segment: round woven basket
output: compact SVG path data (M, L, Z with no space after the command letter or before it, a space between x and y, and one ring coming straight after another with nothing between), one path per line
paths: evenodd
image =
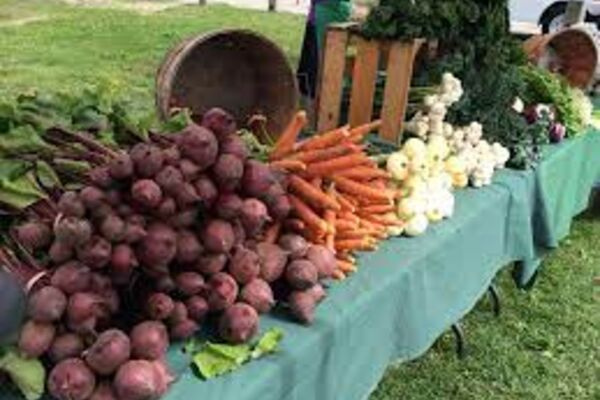
M598 50L593 38L587 31L576 28L569 28L550 34L532 37L524 43L524 49L530 61L559 74L563 75L572 86L585 89L592 83L598 63Z
M295 75L284 54L273 42L258 34L245 30L224 30L187 38L168 52L158 72L156 80L156 102L160 117L164 119L171 115L172 108L189 108L194 115L201 115L212 107L220 107L232 113L240 125L244 127L251 116L261 114L267 117L267 128L272 137L277 137L289 122L296 110L298 99Z

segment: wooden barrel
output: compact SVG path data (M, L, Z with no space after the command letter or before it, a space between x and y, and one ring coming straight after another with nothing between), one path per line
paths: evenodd
M564 76L571 85L584 89L592 83L598 63L598 50L593 38L587 31L576 28L569 28L554 33L532 37L524 43L524 49L530 60L540 66Z
M194 115L201 115L212 107L220 107L232 113L237 118L239 126L245 126L249 118L256 114L262 114L267 117L267 129L273 137L278 136L289 122L297 108L298 96L295 74L289 64L285 55L273 42L258 34L245 30L223 30L189 38L181 42L167 53L158 71L156 81L156 103L160 117L164 119L171 115L172 108L189 108Z

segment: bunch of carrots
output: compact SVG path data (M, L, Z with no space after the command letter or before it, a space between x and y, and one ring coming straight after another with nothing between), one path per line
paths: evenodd
M288 171L290 199L295 218L288 220L286 228L300 233L312 243L325 245L336 253L337 267L336 278L342 279L356 270L355 252L376 250L379 242L387 238L390 227L402 226L402 222L393 214L396 192L388 189L389 174L380 168L367 156L363 142L367 134L378 129L381 124L380 120L352 128L346 126L312 137L303 141L298 141L299 134L307 124L306 112L300 111L279 138L270 155L271 166Z

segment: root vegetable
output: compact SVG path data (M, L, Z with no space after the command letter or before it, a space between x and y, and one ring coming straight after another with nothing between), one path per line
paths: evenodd
M175 196L176 202L180 208L184 208L189 207L194 205L200 201L200 197L196 191L195 186L189 183L185 182L178 186Z
M249 151L243 139L236 135L231 135L220 141L220 150L221 154L230 154L238 157L241 161L245 161L249 156Z
M288 253L278 246L270 243L263 242L258 244L256 247L256 251L259 257L260 263L260 277L267 282L273 282L280 278L283 275L288 258Z
M207 176L202 176L194 182L195 189L200 199L200 204L204 209L208 209L212 207L219 195L218 191L214 183Z
M179 263L184 264L189 264L193 263L198 260L203 251L203 248L197 237L193 232L186 230L182 230L177 233L177 251L176 258Z
M318 270L316 266L309 261L303 260L295 260L288 265L285 273L286 279L291 286L296 289L303 290L308 289L317 283L318 279Z
M306 240L302 236L293 234L287 234L280 237L278 243L281 248L289 252L292 259L297 259L305 257L309 247L309 245Z
M85 348L84 342L80 336L72 333L65 333L55 338L49 350L48 354L52 362L56 364L66 359L79 357L83 352Z
M113 189L106 191L105 196L106 194L106 203L115 208L121 205L123 200L123 197L121 191L117 189Z
M81 200L85 207L89 210L97 207L105 201L105 196L103 191L94 186L85 186L79 194Z
M281 221L288 217L291 212L292 207L289 199L286 195L282 195L277 197L273 200L266 203L268 207L270 216L277 221Z
M53 368L49 375L48 382L48 391L53 397L59 400L85 400L89 399L93 392L96 384L96 380L93 373L81 359L74 358L70 358L62 361Z
M236 134L237 128L235 119L232 115L220 108L212 108L203 115L201 125L214 133L214 134L220 143L227 138Z
M183 210L172 217L171 217L169 221L170 225L176 228L190 228L195 224L198 219L199 212L197 207L192 207L187 209Z
M180 293L186 296L193 296L199 294L203 290L205 286L205 282L203 278L200 274L193 272L182 272L175 277L175 282Z
M247 236L244 228L240 220L236 219L231 222L234 234L235 239L234 241L234 245L242 245L246 240Z
M200 257L195 264L195 270L207 276L213 275L223 270L227 263L227 256L224 254L212 254Z
M133 200L138 204L146 208L151 209L159 206L162 200L162 192L160 188L154 181L147 179L143 179L135 182L131 189L131 195Z
M319 275L319 279L332 278L335 271L336 267L336 261L335 254L331 250L324 246L318 245L312 245L308 250L306 256L307 260L314 264L317 268Z
M190 124L182 133L178 145L183 156L192 160L202 171L213 165L217 158L219 149L217 140L214 134L210 130L194 124Z
M39 221L30 221L18 226L15 230L15 234L18 241L28 250L33 251L49 246L52 239L52 235L49 226Z
M144 178L152 178L161 170L164 162L164 155L160 148L146 143L140 143L131 148L130 155L135 167L135 170L138 176Z
M162 359L166 354L169 346L167 329L163 323L155 321L145 321L135 326L131 332L130 336L131 338L132 356L139 359L153 360Z
M39 357L49 350L56 334L56 329L54 325L46 323L42 323L29 320L23 326L20 333L18 344L19 349L26 357L33 358L37 358Z
M207 284L207 298L211 311L221 311L232 305L235 301L238 295L239 288L234 278L226 273L220 272L211 277Z
M108 216L114 214L115 212L113 208L107 203L103 203L92 209L90 211L91 215L94 220L102 220Z
M234 220L240 216L241 210L243 203L242 199L238 195L231 193L226 193L220 195L216 201L215 210L218 217L228 221Z
M177 239L175 231L165 224L159 223L154 223L148 227L147 234L141 242L138 253L138 258L146 267L166 267L175 258L177 250Z
M162 219L167 219L174 216L177 212L177 205L174 199L170 197L163 198L163 199L156 212L158 216Z
M128 283L135 267L137 267L138 263L133 250L129 245L121 244L114 247L111 258L111 267L112 277L115 283L120 285Z
M156 320L163 320L168 318L172 313L175 307L173 300L171 297L163 293L154 293L147 299L146 310L149 317Z
M258 315L255 309L248 305L243 303L237 303L226 309L219 322L219 333L222 338L228 342L236 344L240 343L244 343L248 341L257 333L259 320Z
M209 311L209 306L207 302L203 297L197 296L193 296L188 299L185 303L186 307L188 311L189 318L197 322L202 322L205 317Z
M183 176L185 181L192 181L197 178L201 173L201 168L192 161L188 159L182 159L179 163L179 168Z
M100 314L102 303L102 301L98 294L87 292L80 292L72 295L69 299L67 307L67 317L69 322L76 324L85 322L96 317Z
M291 313L298 321L303 323L308 324L312 323L314 319L314 314L316 307L317 302L314 295L309 292L305 291L295 291L290 294L288 301Z
M100 232L105 239L111 242L118 242L123 240L125 236L125 222L119 217L115 215L110 215L103 220L100 226Z
M63 292L69 295L78 292L84 291L89 288L91 280L91 272L88 267L76 261L72 261L58 267L54 272L51 279L51 284Z
M111 383L107 382L103 382L98 385L89 399L90 400L117 400L116 394L115 394L113 389Z
M207 223L202 233L202 242L207 250L214 253L229 253L234 244L235 238L231 224L225 221L216 219Z
M244 166L242 161L236 156L228 154L221 154L212 169L215 183L221 191L228 192L232 192L239 187L244 171Z
M129 359L131 352L131 346L129 338L126 334L119 330L115 329L111 329L100 334L92 346L86 351L85 360L89 367L97 374L105 376L113 373L123 364Z
M320 303L327 295L326 291L325 290L321 284L316 284L306 291L306 293L309 293L314 299L316 303Z
M176 285L174 281L170 276L166 275L161 277L157 279L155 285L155 289L160 292L166 293L170 293L174 291L176 289Z
M72 191L64 193L60 198L58 202L58 208L59 212L65 216L69 216L73 217L80 218L84 217L85 213L85 208L77 193Z
M113 386L116 394L119 399L136 400L157 400L166 392L170 379L161 372L153 362L142 360L135 360L126 363L120 367L114 379Z
M129 154L123 152L109 162L109 172L112 178L118 180L122 180L130 178L133 174L134 170L133 162Z
M181 171L177 168L173 166L168 165L159 172L155 178L156 182L165 193L171 194L175 194L178 186L184 183L184 177Z
M51 246L49 250L49 256L54 264L59 264L67 261L73 257L73 251L72 247L61 242L55 240Z
M266 164L253 160L248 160L244 166L244 174L242 180L242 187L244 192L249 196L259 198L264 195L272 184L276 182L275 178L270 168Z
M269 217L267 208L264 203L257 199L250 198L245 200L242 205L240 219L248 236L253 237L263 230L266 223L271 221L271 218Z
M234 251L229 266L229 272L234 279L240 284L245 284L258 277L260 271L259 256L254 252L242 246L238 246Z
M269 312L275 303L273 293L268 283L261 279L254 279L242 288L240 295L240 301L246 303L254 308L258 313L263 314Z
M83 245L90 240L92 233L92 228L89 221L73 217L59 219L54 228L55 239L63 244L71 247L76 246Z
M103 189L107 189L112 186L114 182L110 175L109 168L107 167L96 167L88 172L88 177L91 183L96 186Z
M111 259L112 251L112 247L110 243L102 237L94 236L90 241L83 246L77 249L77 258L83 263L94 269L101 269L108 265Z
M189 319L188 312L187 308L183 302L175 302L173 311L168 319L168 323L172 326L176 325Z
M51 323L59 320L65 312L67 305L67 299L64 293L52 286L46 286L31 295L28 301L28 316L37 322L46 323Z
M194 320L188 319L173 325L170 330L170 336L173 340L180 341L188 339L195 335L199 328L198 324Z

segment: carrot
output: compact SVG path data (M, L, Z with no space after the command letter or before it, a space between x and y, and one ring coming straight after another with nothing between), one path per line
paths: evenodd
M304 111L298 111L283 132L277 141L270 155L270 160L276 160L292 152L294 148L294 145L301 131L306 125L308 121L307 113Z
M336 199L339 203L341 206L342 210L353 213L356 211L356 207L354 203L341 194L336 192Z
M336 250L341 251L362 251L373 250L374 246L370 239L365 238L363 239L359 239L339 240L335 242Z
M349 212L345 212L343 211L338 214L339 218L348 220L354 222L355 224L359 224L360 222L360 218L353 213Z
M272 244L277 242L281 229L281 224L278 222L272 225L266 230L265 235L265 239L264 237L265 242L270 243Z
M324 234L329 230L326 222L322 219L303 201L299 198L294 195L288 195L292 206L298 217L305 223L307 228L320 234Z
M298 150L306 151L307 150L315 150L327 148L338 144L350 136L349 127L345 126L340 128L327 132L309 139L303 143L298 148Z
M289 179L289 183L291 190L312 206L319 209L328 209L339 210L342 208L335 199L331 197L302 178L296 175L290 175Z
M315 187L321 190L322 184L323 183L321 178L320 177L316 177L312 179L310 183Z
M347 261L338 259L336 262L338 269L343 272L347 273L351 273L356 271L357 269L355 265L354 264Z
M352 168L342 170L337 173L338 175L354 180L367 181L380 178L389 179L389 174L385 171L378 168L371 167L367 166L357 166Z
M347 169L362 165L369 161L368 157L363 153L356 153L325 161L309 164L307 167L307 173L312 176L326 176L337 173L341 170Z
M287 230L289 230L298 233L302 232L306 227L306 225L302 220L293 218L288 218L290 219L285 220L283 224L283 227Z
M323 161L362 151L363 147L350 143L344 143L335 146L323 149L302 151L297 153L291 154L289 158L307 163Z
M352 195L358 198L371 199L391 202L393 195L389 190L378 190L363 184L358 183L347 178L339 176L330 176L331 180L335 183L338 190Z
M272 167L284 170L291 172L298 172L305 171L307 167L305 163L301 161L289 159L284 159L275 161L270 164Z
M344 280L346 277L345 273L340 270L335 270L333 276L334 279L337 280Z
M351 255L347 252L339 252L335 255L337 259L352 263L353 264L357 263L356 262L356 258Z
M358 143L364 140L364 137L371 132L379 129L382 123L382 120L378 120L350 129L350 140L355 143Z
M329 231L325 238L326 247L335 252L334 241L335 241L336 233L335 225L336 223L336 215L335 211L331 210L326 210L324 213L324 218L330 228L333 227L333 232Z
M370 235L372 232L368 230L360 229L355 229L351 230L343 230L336 233L336 238L337 240L360 239L364 238L366 236Z
M371 206L362 207L361 212L368 215L369 214L383 214L387 213L392 212L396 209L393 205L369 205Z

